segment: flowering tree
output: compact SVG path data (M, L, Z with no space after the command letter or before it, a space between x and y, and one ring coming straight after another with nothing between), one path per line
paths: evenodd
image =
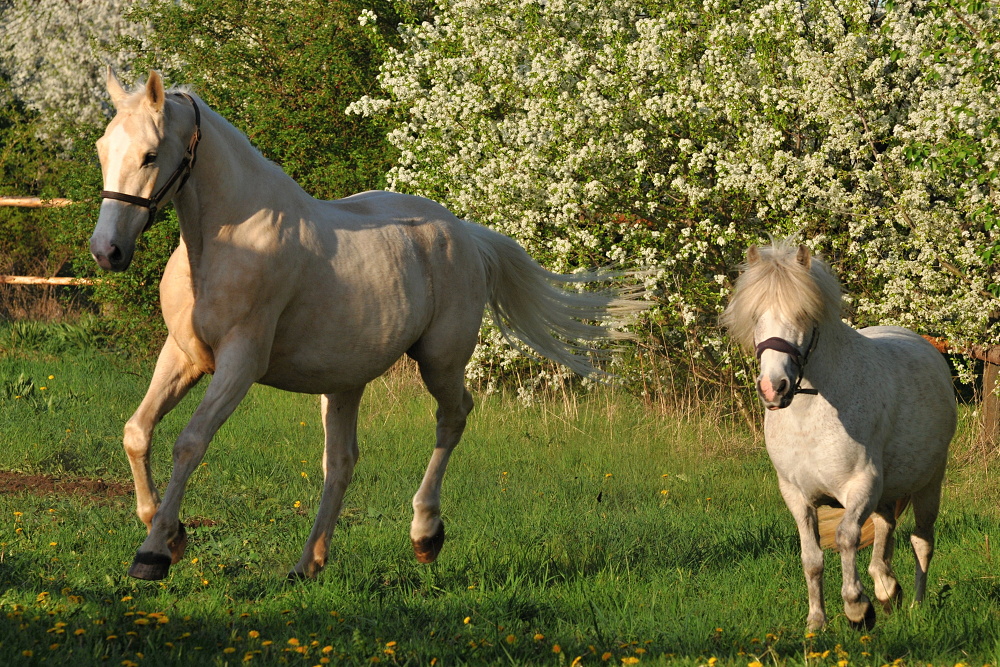
M41 114L46 131L63 138L56 126L61 123L93 125L101 122L110 106L101 103L104 96L105 65L111 64L120 70L135 55L127 52L112 55L108 49L123 37L141 38L147 28L124 18L124 11L134 3L127 0L89 0L85 2L66 2L62 0L14 0L0 11L0 60L13 93Z
M990 313L997 311L990 288L997 283L990 255L996 233L990 218L996 200L997 96L990 63L996 63L996 7L976 0L957 9L940 0L887 3L874 0L709 0L699 5L677 1L610 0L498 3L482 0L441 1L435 21L402 28L404 48L390 51L379 77L385 95L361 98L350 109L358 113L390 116L397 124L389 136L401 155L388 176L392 187L441 200L460 213L514 236L557 271L609 263L656 266L664 304L651 324L665 352L683 347L694 360L734 361L715 324L733 271L747 245L796 232L838 264L856 301L859 322L894 321L961 342L1000 342ZM963 145L975 145L975 156L961 158ZM957 47L959 37L976 48Z

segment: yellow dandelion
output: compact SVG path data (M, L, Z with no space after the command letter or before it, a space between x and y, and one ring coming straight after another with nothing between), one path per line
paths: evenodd
M293 637L288 640L287 643L292 646L296 646L300 645L300 641L298 639Z
M601 659L603 661L608 661L614 655L610 652L606 652L602 654Z
M552 652L555 653L561 653L562 650L560 645L558 644L554 644L552 648Z
M329 645L322 648L322 653L327 654L331 653L333 650L333 646Z
M470 624L471 622L471 617L468 617L468 616L464 618L463 623L466 624Z
M633 656L629 656L621 659L622 664L627 665L632 665L636 664L640 662L640 658Z
M540 641L544 640L545 636L544 635L540 633L536 633L534 636L534 640L536 641Z
M79 636L86 634L86 630L82 628L79 628L74 631L74 635Z
M516 639L515 635L511 634L508 634L506 638L506 643L511 644L515 643Z
M763 667L762 663L756 660L752 661L753 662L748 663L748 667Z
M258 638L260 635L259 631L253 630L252 630L248 632L248 637L254 639Z
M293 503L293 507L295 508L299 508L301 506L301 502L297 500Z
M265 640L261 642L262 647L263 646L269 646L273 644L273 641L271 640Z
M708 667L715 667L718 661L717 657L713 656L709 658L708 663Z
M308 478L308 474L304 471L300 473L302 478Z
M223 649L223 653L227 654L231 654L236 652L236 649L233 647L227 647Z

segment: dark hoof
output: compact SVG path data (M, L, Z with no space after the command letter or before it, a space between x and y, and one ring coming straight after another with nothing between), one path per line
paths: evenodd
M128 575L134 578L145 580L162 580L167 576L171 562L171 558L165 555L147 552L139 552L136 555L131 566L128 571Z
M411 540L416 559L421 563L431 563L437 558L442 548L445 538L444 526L442 521L437 532L430 537L417 540Z
M168 543L171 553L171 560L170 564L176 564L180 562L184 555L188 540L186 531L183 523L179 523L178 532L174 539Z
M874 607L869 604L866 609L863 620L858 621L848 620L853 630L860 631L867 631L872 629L876 624L876 617Z

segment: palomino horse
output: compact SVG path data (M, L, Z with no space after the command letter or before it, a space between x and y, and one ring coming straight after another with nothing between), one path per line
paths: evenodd
M949 443L956 428L956 403L949 367L934 347L912 331L897 327L879 326L856 330L841 321L842 297L839 283L825 263L811 256L806 247L779 242L769 247L748 249L745 267L722 319L737 342L755 351L761 365L756 388L766 408L764 430L767 450L777 473L780 491L798 526L809 601L808 628L817 629L826 623L823 596L823 553L819 541L816 506L827 505L844 508L835 539L842 559L843 582L842 593L847 619L856 626L872 627L876 615L858 577L856 558L862 526L870 516L874 525L873 552L869 569L876 597L887 612L901 602L901 590L891 567L897 501L911 501L916 519L911 541L916 558L914 603L923 600L928 567L933 553L933 535Z
M104 199L89 247L101 268L122 272L129 267L137 238L152 221L160 203L174 200L182 239L167 265L160 286L162 310L169 332L144 399L125 427L124 443L135 481L137 513L149 531L128 573L136 578L160 580L183 555L187 539L178 515L186 483L204 455L212 437L256 382L296 392L320 394L325 435L323 493L313 528L291 577L313 577L325 564L332 532L358 457L356 430L359 405L365 386L405 354L417 361L422 379L438 404L436 446L414 500L410 534L417 559L425 563L435 559L444 541L439 492L447 463L474 403L464 384L464 369L474 349L487 303L499 327L546 357L587 375L597 372L588 359L592 348L578 342L623 337L600 324L647 306L639 289L584 293L559 286L607 279L607 275L556 275L541 268L510 238L460 219L430 200L386 192L368 192L336 201L317 201L253 148L246 137L192 94L165 92L160 76L152 71L144 88L128 94L109 68L107 87L117 111L97 145L104 178ZM151 477L149 454L154 427L206 372L215 376L173 449L173 472L161 500Z

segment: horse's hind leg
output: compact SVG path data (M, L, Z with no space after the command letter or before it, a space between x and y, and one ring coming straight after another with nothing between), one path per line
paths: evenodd
M912 494L911 499L914 514L915 526L910 538L916 560L915 571L914 604L922 603L925 594L928 568L934 552L934 525L938 515L940 504L940 492L942 479L940 475L935 481L917 493Z
M323 395L321 405L325 436L323 459L324 485L320 504L314 524L300 560L289 574L289 579L312 578L325 566L328 557L330 540L341 509L344 495L353 475L354 468L359 456L356 432L359 407L364 390L362 388L337 394Z
M414 355L418 361L422 377L428 389L438 403L437 413L436 444L421 484L413 499L414 516L410 533L413 548L417 560L423 563L429 563L435 560L443 545L445 535L443 522L440 516L440 494L442 481L451 453L459 441L465 428L467 415L473 410L474 402L464 385L464 363L435 366L424 358Z
M882 605L885 612L889 613L900 604L902 597L902 592L891 566L894 547L893 535L896 524L895 503L886 503L878 507L872 515L874 530L873 552L868 571L873 580L875 595Z
M132 472L136 491L136 512L149 531L160 501L152 476L149 457L154 429L164 416L175 407L202 375L176 344L172 336L168 336L159 356L149 387L144 398L124 427L124 446ZM183 554L185 540L182 531L172 546L173 561L177 562Z

